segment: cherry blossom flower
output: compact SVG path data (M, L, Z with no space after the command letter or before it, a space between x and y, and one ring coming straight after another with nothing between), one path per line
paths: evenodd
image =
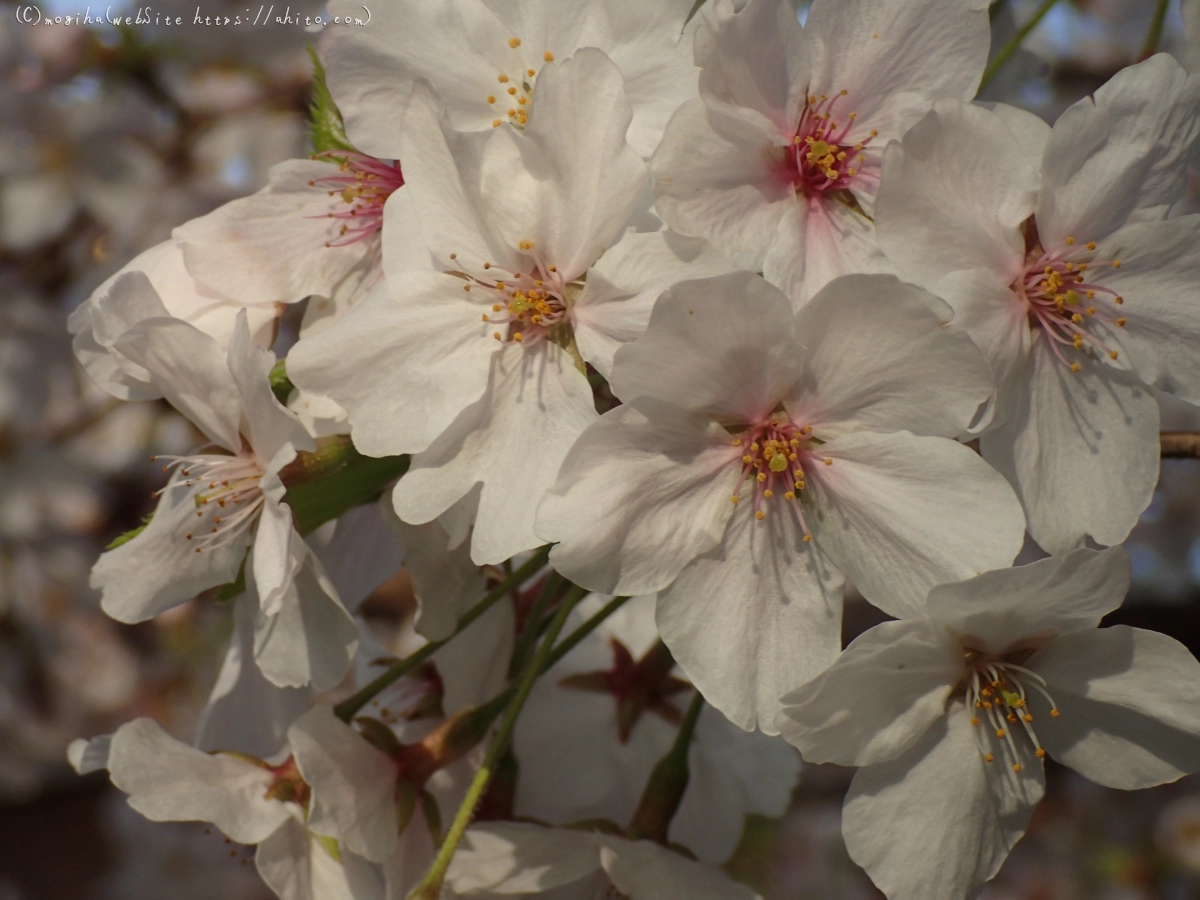
M466 897L547 896L569 900L612 897L636 900L753 900L758 896L749 888L735 882L715 867L696 862L672 850L648 841L630 841L617 836L577 830L551 829L519 823L485 823L469 828L449 870L446 882L455 894Z
M1065 112L1052 129L1031 115L1004 106L987 109L946 100L887 152L876 220L881 245L906 275L951 303L961 324L988 356L997 388L996 404L982 422L981 452L1012 482L1025 507L1031 536L1050 553L1068 552L1088 536L1105 545L1122 542L1151 499L1158 473L1158 409L1148 385L1200 404L1200 319L1196 286L1200 281L1200 215L1166 220L1169 207L1182 196L1187 160L1200 128L1200 77L1189 76L1168 56L1160 55L1125 70Z
M985 360L964 333L949 325L950 308L929 294L889 276L847 276L830 284L796 315L784 295L757 276L741 273L677 286L659 299L645 335L617 351L611 386L626 404L605 414L581 435L538 511L537 534L557 544L549 559L558 570L583 587L611 594L659 593L657 627L688 678L712 704L741 727L775 733L774 715L782 692L830 664L840 648L842 571L869 600L891 614L915 614L931 586L1011 563L1023 542L1024 517L1004 479L953 437L961 433L991 392Z
M188 323L174 318L147 318L116 341L115 350L148 373L148 380L204 433L211 443L195 455L161 459L170 475L151 520L136 536L102 555L93 570L91 584L102 591L101 605L110 616L126 623L146 620L210 588L236 581L244 565L247 582L252 578L260 600L255 615L254 657L268 679L279 686L313 685L322 690L338 684L348 666L356 641L356 629L323 569L295 529L279 472L301 451L316 447L296 417L276 402L267 379L275 357L268 351L251 349L244 311L227 350Z
M674 279L729 270L726 262L698 242L660 234L625 234L626 224L646 199L647 166L625 141L631 115L617 67L596 49L585 49L569 60L547 64L539 78L538 101L522 134L507 128L464 134L451 131L432 92L418 84L405 117L406 188L388 204L384 241L385 282L342 320L320 334L301 340L289 355L289 375L302 390L330 398L347 411L355 447L367 455L413 454L412 465L393 493L396 512L407 523L428 523L471 494L479 507L470 552L478 564L498 563L540 544L532 529L536 505L573 440L596 415L585 362L604 372L616 347L641 331L656 295Z
M407 0L373 10L370 28L326 28L319 44L327 67L329 86L345 119L347 132L354 145L378 156L395 156L402 142L399 110L416 81L427 80L443 101L455 129L473 132L505 124L524 129L537 102L535 86L548 63L571 57L581 48L594 47L604 51L619 68L632 111L629 143L643 158L652 154L673 111L695 90L696 74L684 28L693 0L591 0L569 4L532 0L513 3L494 0ZM336 0L328 7L332 16L362 16L362 7L347 0Z
M701 67L700 96L682 105L673 117L652 162L658 213L673 230L706 238L740 268L760 272L800 304L839 274L893 271L878 248L871 220L883 146L906 131L939 97L973 97L989 50L988 4L982 0L815 0L803 28L786 0L750 0L739 9L722 0L695 36L695 62Z
M843 832L849 852L891 900L956 900L975 896L1023 834L1044 789L1042 760L1048 755L1103 786L1134 790L1169 782L1200 769L1200 665L1182 644L1162 634L1124 626L1096 629L1102 617L1120 605L1129 584L1129 561L1120 547L1098 552L1088 549L934 588L928 599L928 617L887 623L861 634L826 673L785 697L778 727L809 761L859 766L844 805Z
M310 831L305 822L312 791L299 772L293 757L283 750L269 761L233 752L204 753L170 737L152 719L140 718L121 726L113 735L73 744L68 755L81 773L107 767L114 785L129 795L128 804L151 821L209 821L233 842L257 846L255 860L260 876L281 900L383 900L385 895L379 871L365 860Z
M188 272L201 284L229 298L249 304L293 303L311 296L309 319L330 318L353 306L382 275L380 239L385 203L405 183L398 163L376 159L354 151L330 151L308 160L290 160L272 168L269 185L254 195L229 202L213 212L177 227L172 236L181 247Z
M517 780L516 815L558 823L602 819L623 824L631 819L653 767L670 749L692 690L682 678L654 626L654 598L632 598L536 684L514 734L514 750L520 771L529 775ZM689 758L690 778L668 835L671 842L689 848L698 858L716 865L729 857L736 846L747 813L782 816L799 772L799 756L781 740L740 730L715 710L706 708L701 714ZM572 612L575 626L599 609L606 598L592 594Z

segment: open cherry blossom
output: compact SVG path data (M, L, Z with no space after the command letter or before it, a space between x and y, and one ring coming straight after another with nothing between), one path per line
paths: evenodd
M313 685L322 690L337 685L347 668L356 642L356 628L323 569L294 527L280 472L301 451L316 446L296 417L273 398L268 377L275 355L250 347L246 314L241 312L228 351L184 320L160 316L143 320L117 339L115 350L148 373L148 380L211 441L199 453L177 458L159 457L170 475L151 519L137 535L101 556L92 572L92 585L102 591L101 605L109 615L125 623L146 620L208 589L237 581L240 570L255 583L259 601L255 616L254 659L270 681L281 686Z
M991 392L986 362L964 333L949 324L950 309L935 297L888 276L847 276L830 284L796 315L781 291L748 272L678 285L658 300L645 335L617 351L611 386L626 404L607 413L580 436L538 511L537 534L556 544L550 562L579 585L614 595L658 592L657 628L691 682L736 724L773 733L780 694L824 669L840 650L842 572L851 578L869 600L892 614L915 614L931 586L1011 563L1022 543L1025 522L1011 489L975 453L955 441Z
M989 48L987 0L815 0L802 28L787 0L750 0L739 9L727 0L718 0L708 23L697 28L694 60L701 69L700 96L683 104L672 119L652 163L658 212L673 229L708 239L739 267L762 273L800 304L841 274L893 271L878 247L871 219L883 146L898 137L941 97L971 98L977 88Z
M437 98L424 86L416 87L405 118L406 205L387 207L384 246L386 281L336 326L298 343L289 356L289 372L298 387L332 399L347 411L355 445L366 455L413 454L412 465L392 495L401 520L428 523L478 489L472 556L477 563L498 563L539 544L532 527L536 505L570 445L596 414L585 361L604 371L616 346L641 332L657 292L690 268L698 278L729 266L697 242L661 234L626 235L627 222L646 200L647 166L625 141L631 114L618 68L598 50L585 49L570 59L547 64L539 78L538 101L522 133L506 128L466 134L450 130ZM614 244L615 272L592 278Z
M692 63L690 36L683 29L694 0L588 0L567 4L544 0L433 0L403 0L372 9L370 28L329 28L319 41L331 90L345 118L347 131L354 145L379 156L395 157L403 140L400 111L414 83L426 79L443 100L455 129L475 131L507 124L523 129L540 99L539 80L548 63L573 56L580 48L595 47L605 52L619 68L632 111L629 143L643 158L652 154L673 111L695 90L696 71ZM362 16L362 6L350 0L335 0L328 8L332 15Z
M1200 770L1200 665L1182 644L1162 634L1124 626L1096 629L1102 616L1119 606L1129 585L1128 559L1120 547L1101 551L1086 550L933 588L928 599L928 617L879 624L856 639L826 673L786 696L778 727L809 761L860 766L845 802L842 830L850 853L891 900L959 900L975 896L1023 834L1044 789L1043 758L1048 755L1103 786L1125 789L1149 788Z
M951 303L961 324L989 357L997 392L994 407L982 423L981 452L1012 482L1027 511L1030 534L1049 553L1067 552L1089 536L1104 545L1123 541L1151 499L1158 473L1158 409L1149 385L1200 404L1200 253L1200 215L1166 219L1171 205L1182 197L1189 153L1200 131L1200 76L1189 76L1168 56L1160 55L1121 71L1098 91L1069 108L1052 128L1030 115L1001 105L992 110L945 100L886 154L876 217L880 243L902 272Z

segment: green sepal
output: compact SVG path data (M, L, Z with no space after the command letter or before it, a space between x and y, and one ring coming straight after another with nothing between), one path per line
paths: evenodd
M286 407L294 386L286 372L286 359L279 359L272 368L269 374L270 387L277 400Z
M336 518L352 508L375 500L387 486L405 473L409 465L408 455L377 458L364 456L355 449L348 436L343 435L319 440L317 451L302 453L279 473L288 490L282 500L290 507L297 530L307 536L323 524Z
M439 846L442 841L442 818L439 806L435 797L427 791L421 791L422 810L433 841L434 846Z
M417 789L406 779L401 777L396 780L395 795L398 817L398 833L402 834L410 823L416 807ZM435 847L438 841L434 840Z
M343 119L328 89L324 68L314 47L310 45L308 50L313 66L313 91L310 106L310 140L315 153L334 151L354 151L354 147L348 140L345 130Z
M232 581L217 588L216 602L221 603L227 603L246 591L246 562L248 558L248 554L243 559L236 578Z
M151 514L143 518L142 524L118 536L104 548L106 551L115 549L127 543L140 535L149 525L153 517Z
M336 839L326 836L316 834L310 832L311 836L334 861L341 863L342 857L339 844Z
M402 752L402 747L394 732L385 724L377 718L363 716L355 719L355 724L359 726L361 735L364 739L382 753L394 759L398 759Z

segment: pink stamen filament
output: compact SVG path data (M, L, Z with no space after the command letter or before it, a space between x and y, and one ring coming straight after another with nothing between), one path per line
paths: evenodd
M263 473L257 462L248 457L213 454L199 454L191 456L158 456L153 459L167 461L164 472L177 468L182 478L171 481L154 495L160 495L170 490L184 489L192 498L201 519L213 503L217 507L212 529L204 535L187 534L187 539L194 542L196 552L214 549L235 539L256 522L265 500L260 484Z
M494 298L491 311L484 314L483 320L491 325L501 326L503 330L494 332L492 336L503 342L535 343L545 337L549 329L567 320L569 316L569 303L566 296L569 282L555 266L544 261L529 242L525 242L520 251L532 258L531 271L514 271L492 263L483 263L483 272L500 272L501 277L490 275L474 275L461 271L467 279L466 289L481 288Z
M767 515L766 502L778 496L790 505L797 517L806 541L811 540L811 533L807 525L800 499L801 493L806 486L805 463L828 464L832 461L819 456L811 447L812 427L808 426L801 427L790 421L779 421L773 417L751 425L742 436L736 439L735 444L743 448L741 476L732 500L738 502L741 489L748 479L752 479L755 487L754 509L756 518L762 521Z
M347 246L370 237L382 229L384 205L393 192L404 184L404 179L398 162L388 162L353 151L325 151L312 158L337 161L340 174L322 177L309 182L310 186L326 188L329 197L340 196L348 208L325 214L325 218L343 221L337 239L326 243L327 247Z
M849 113L842 124L833 119L835 104L847 93L843 91L831 98L812 96L808 98L789 148L789 154L795 182L807 195L848 189L852 180L859 176L874 177L860 171L864 159L863 151L875 136L873 130L867 138L852 145L844 144L856 120L856 113Z

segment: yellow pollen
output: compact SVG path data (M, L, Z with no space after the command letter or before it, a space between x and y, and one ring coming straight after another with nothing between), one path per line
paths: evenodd
M503 73L498 76L498 81L501 83L508 83L509 79L508 75Z
M544 61L548 62L552 62L555 58L553 53L547 50L543 55Z
M765 512L761 510L757 510L755 514L757 520L763 520L765 517Z
M521 40L516 37L511 37L508 42L510 47L514 49L521 45Z

